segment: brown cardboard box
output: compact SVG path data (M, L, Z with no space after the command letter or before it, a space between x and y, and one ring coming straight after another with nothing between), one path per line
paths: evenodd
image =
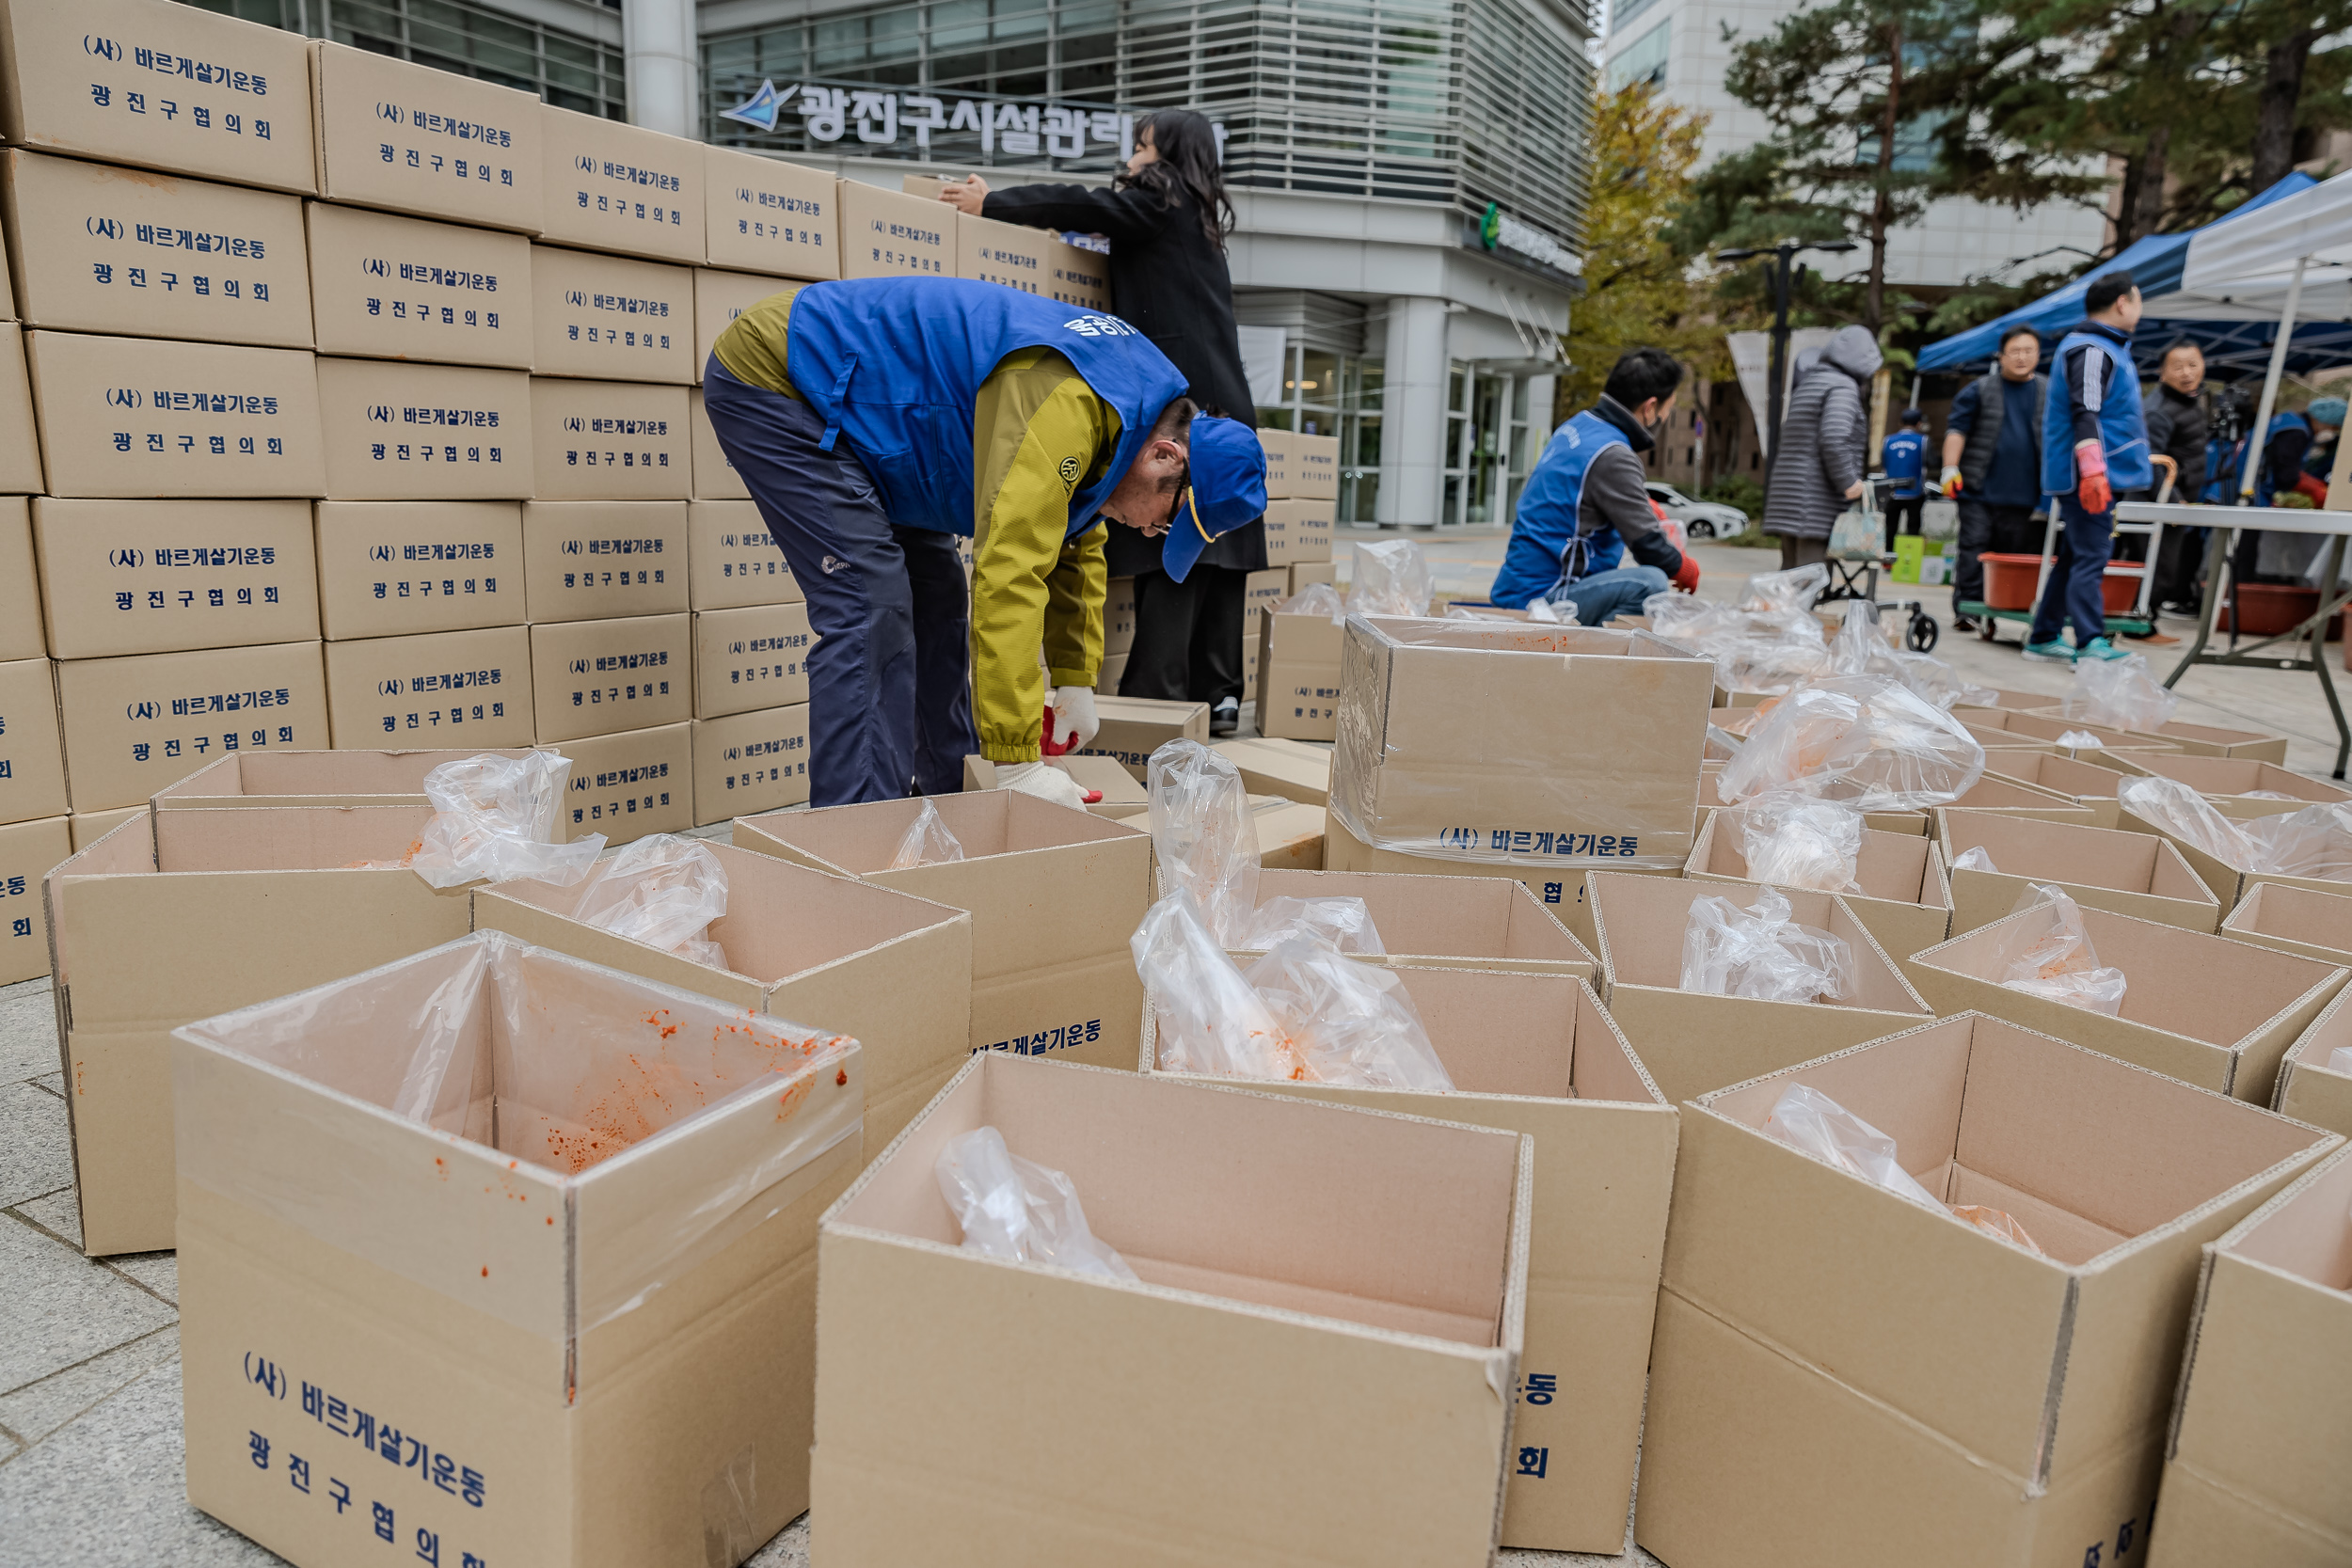
M2352 1061L2339 1058L2338 1053L2352 1049L2352 1011L2341 992L2321 1012L2314 1023L2292 1045L2280 1062L2272 1107L2280 1113L2330 1131L2352 1135Z
M2287 738L2262 732L2230 729L2172 721L2147 731L2132 731L2128 733L2170 744L2184 753L2265 762L2283 767L2286 762Z
M757 507L750 501L709 501L697 499L688 509L690 599L695 610L740 608L750 605L798 602L804 596L780 548L774 543Z
M1063 243L1048 230L958 213L954 213L955 277L997 283L1026 293L1050 296L1055 268L1049 247Z
M765 813L806 802L810 792L808 763L810 739L807 705L803 704L691 722L695 816L698 826L727 821L731 812Z
M697 267L693 274L693 331L691 380L701 383L716 340L743 311L797 284L771 277ZM701 417L699 397L695 405L697 416Z
M1987 771L1978 788L1989 782L2002 782L2060 796L2090 813L2090 825L2106 829L2116 828L2116 789L2125 775L2093 763L2052 754L2021 754L1988 760ZM1978 809L1978 801L1971 800L1963 809Z
M807 659L814 641L805 603L697 612L693 617L693 717L707 720L754 709L805 703L808 699Z
M775 1530L803 1507L812 1398L816 1219L858 1167L865 1061L854 1041L832 1047L796 1024L744 1025L725 1005L486 934L423 954L337 992L315 992L180 1031L171 1049L183 1155L182 1333L192 1353L183 1390L193 1503L298 1562L334 1561L358 1522L318 1503L350 1493L367 1498L405 1550L421 1541L446 1563L521 1559L535 1550L581 1565L675 1561L716 1538L712 1560ZM391 1018L444 1007L484 1099L421 1123L390 1113L403 1084L379 1064L415 1053ZM366 1410L385 1445L417 1445L416 1475L340 1482L322 1434L344 1427L346 1408ZM269 1381L315 1388L319 1420L243 1373L253 1337L268 1341ZM564 1045L594 1040L593 1067L617 1086L576 1085L555 1063ZM318 1455L317 1497L251 1463L264 1448L280 1472L299 1454ZM284 1046L296 1007L334 1020L328 1040ZM534 1034L488 1048L496 1019L530 1017ZM787 1073L754 1087L771 1051ZM670 1016L673 1044L644 1022Z
M1286 564L1329 561L1332 552L1336 503L1329 499L1298 499L1280 502L1286 536Z
M1175 1082L1211 1082L1530 1134L1534 1142L1534 1204L1558 1221L1536 1226L1531 1238L1525 1356L1514 1391L1512 1449L1529 1459L1512 1466L1501 1540L1511 1547L1614 1554L1624 1545L1674 1163L1677 1119L1587 984L1576 977L1407 967L1399 972L1455 1085L1451 1093L1422 1094L1156 1073L1149 1018L1141 1069Z
M1913 834L1877 832L1865 828L1854 878L1860 891L1841 894L1842 902L1889 956L1905 957L1946 940L1953 917L1954 891L1947 876L1946 861L1933 840ZM1741 891L1727 895L1742 906L1752 902L1756 880L1749 876L1740 831L1747 813L1734 806L1712 812L1695 841L1684 876L1697 881L1740 883Z
M2247 871L2227 863L2185 839L2166 832L2119 803L2117 828L2126 832L2161 837L2170 844L2213 892L2225 913L2232 911L2259 884L2276 883L2325 893L2344 893L2351 884L2333 879L2291 877L2278 874ZM2231 816L2269 816L2269 811L2232 812L2229 803L2216 799L2217 808ZM2248 806L2297 810L2284 802L2255 800L2245 802ZM2220 760L2220 766L2248 766Z
M1268 568L1285 569L1295 561L1310 559L1308 555L1295 548L1295 536L1302 531L1297 525L1305 508L1312 504L1290 499L1270 499L1262 523Z
M1104 614L1104 651L1105 657L1126 654L1132 647L1136 630L1136 610L1135 580L1131 578L1115 578L1108 579Z
M62 816L0 826L0 984L9 984L49 974L51 961L46 911L40 891L43 877L72 853L67 818Z
M308 497L325 494L317 378L309 352L34 331L22 338L40 421L40 449L50 494L92 497ZM7 395L0 394L0 428L8 423ZM7 479L11 487L23 482L23 473ZM19 328L0 329L11 341Z
M2067 823L2026 819L1997 813L1947 809L1937 812L1945 863L1970 848L1985 849L1996 869L1991 872L1963 867L1950 870L1953 909L1951 935L1963 935L2013 913L2031 884L2054 884L2066 890L2078 903L2206 934L2219 926L2222 911L2217 898L2169 843L2158 837Z
M923 801L896 800L737 818L735 844L836 874L850 876L970 911L974 915L971 1049L1059 1057L1128 1070L1136 1061L1143 991L1127 942L1148 906L1152 863L1151 839L1144 830L1001 789L930 799L963 847L964 861L897 870L887 867Z
M1140 814L1149 811L1146 788L1112 758L1073 754L1042 759L1048 767L1070 776L1086 792L1103 797L1085 807L1092 815L1117 820L1136 819L1136 825L1149 830ZM976 753L964 757L962 788L967 792L999 788L997 765Z
M1949 809L1989 812L2045 821L2075 823L2088 826L2112 826L2096 822L2097 810L2057 789L1988 770L1977 783L1951 801ZM2121 776L2056 754L2022 753L2003 759L2004 766L2020 765L2029 771L2041 772L2044 764L2051 769L2080 768L2113 779ZM1925 811L1900 814L1917 821L1923 834L1930 827Z
M363 750L400 746L516 748L532 744L534 718L529 634L523 626L504 626L326 643L326 649L327 704L337 748Z
M707 209L706 254L708 264L794 278L829 279L840 277L841 229L833 174L750 153L711 146L705 149Z
M334 201L532 234L542 226L543 107L533 94L339 43L315 42L310 46L312 112L317 136L317 195Z
M530 385L537 499L580 500L686 499L692 491L686 387L533 377Z
M715 998L744 1014L780 1019L856 1038L866 1045L867 1136L883 1148L963 1064L968 1051L972 917L962 911L850 879L833 877L763 854L709 843L726 876L726 913L707 927L727 961L716 968L583 923L572 916L581 890L524 879L479 889L475 901L476 928L497 929L582 959Z
M694 289L692 269L535 243L532 248L533 369L540 375L650 383L688 384L699 374L693 341Z
M2041 742L2058 748L2062 754L2077 755L2081 752L2106 752L2125 753L2127 760L2138 761L2140 752L2169 754L2179 750L2169 742L2140 734L2042 713L2026 713L1997 706L1975 706L1961 705L1952 708L1953 715L1974 727L2003 731L2022 742ZM2080 752L2060 746L2060 737L2069 733L2089 733L2101 742L2100 747L2081 747Z
M2227 816L2250 816L2296 810L2308 803L2352 802L2352 790L2339 784L2296 773L2276 764L2241 758L2218 758L2201 755L2142 755L2136 756L2139 771L2182 782L2215 802ZM2285 801L2243 799L2257 793L2292 797Z
M25 340L20 327L12 324L0 325L0 490L28 495L44 489L41 449L36 424L32 387L28 372Z
M71 832L72 851L77 853L118 827L135 818L144 818L149 807L141 805L97 813L73 815L67 818ZM148 837L151 847L151 829ZM42 972L46 972L46 957Z
M317 361L317 383L326 450L325 495L338 500L487 500L528 497L533 486L532 379L517 371L324 356Z
M1253 649L1257 646L1258 618L1268 613L1287 596L1287 572L1284 568L1248 573L1245 578L1245 645Z
M691 730L686 722L567 741L560 748L574 765L566 784L559 838L565 842L593 833L603 833L613 847L651 833L684 832L694 825Z
M1322 614L1267 614L1260 626L1259 684L1256 691L1258 726L1262 735L1280 739L1330 741L1335 738L1340 692L1340 654L1344 641L1342 625Z
M1341 745L1335 752L1330 808L1358 838L1374 847L1529 861L1580 857L1582 863L1670 868L1686 862L1695 834L1696 787L1712 686L1712 665L1645 633L1582 628L1357 617L1343 628Z
M531 754L528 748L463 748L454 750L302 751L236 752L220 756L155 793L147 806L155 810L257 808L261 809L390 806L424 808L431 803L423 789L426 775L441 765L485 754L518 759Z
M530 370L533 352L531 241L520 235L311 201L306 205L311 301L319 353Z
M2199 1250L2324 1155L2332 1142L2311 1130L1990 1018L1963 1014L1707 1096L1684 1110L1652 1365L1635 1538L1676 1568L1720 1564L1916 1562L1948 1568L2136 1562L2146 1547L2164 1426L2187 1322ZM1760 1127L1792 1083L1814 1088L1894 1139L1902 1166L1940 1199L2005 1210L2049 1253L2040 1258L1778 1142Z
M522 508L522 531L532 621L539 623L673 613L688 609L689 553L686 502L669 501L532 501Z
M701 263L706 255L708 183L704 146L698 139L673 135L548 104L540 108L545 202L540 226L541 237L549 242L689 264Z
M315 189L305 40L297 34L158 0L98 0L68 7L42 0L10 0L0 11L0 140L122 164L307 194Z
M1313 583L1336 584L1336 566L1332 561L1327 559L1314 562L1293 562L1287 569L1289 576L1289 594L1294 596Z
M0 661L43 657L47 651L28 498L21 496L0 496Z
M2218 925L2218 935L2340 966L2352 966L2352 888L2341 895L2290 884L2266 882L2255 884Z
M1112 697L1101 697L1096 704L1101 727L1081 754L1108 756L1120 762L1137 779L1145 778L1150 755L1162 745L1176 738L1189 738L1205 744L1208 739L1209 708L1204 703Z
M1139 1543L1215 1540L1220 1562L1256 1566L1323 1560L1367 1568L1486 1560L1496 1541L1529 1281L1530 1142L1521 1135L1159 1078L991 1057L970 1062L826 1217L820 1245L818 1440L813 1459L813 1555L829 1565L1094 1560ZM947 1139L993 1125L1015 1154L1069 1175L1093 1231L1141 1276L1132 1284L964 1252L932 1167ZM1043 1446L1074 1458L1003 1486L1001 1455ZM974 1337L956 1324L1049 1322L1054 1333ZM1007 1544L974 1559L972 1541Z
M230 751L325 748L330 740L319 642L300 641L269 645L62 662L56 671L72 807L77 814L111 810L141 802L202 763Z
M1261 425L1258 435L1264 452L1266 465L1265 492L1270 500L1287 499L1295 494L1293 467L1291 462L1293 434L1287 430Z
M955 210L941 202L844 179L836 182L835 194L842 241L840 277L850 278L902 276L956 277Z
M690 409L692 484L696 499L749 499L749 492L718 441L708 419L701 387L691 389Z
M1107 256L1099 251L1071 244L1050 235L1047 247L1048 270L1046 293L1052 299L1092 310L1110 311L1114 304Z
M533 691L537 698L539 741L554 741L675 723L691 717L691 628L687 614L673 614L598 621L535 625L529 630Z
M174 1168L170 1032L178 1024L340 978L464 935L470 926L469 898L462 889L440 894L411 871L350 869L356 862L400 860L432 819L429 807L168 811L125 824L56 867L43 885L52 928L84 1250L92 1257L174 1246Z
M528 619L522 508L515 501L322 501L314 509L324 630L330 639L348 640L516 625Z
M301 202L296 198L12 150L0 162L6 198L8 248L20 321L32 327L309 349L313 341Z
M299 500L191 501L59 499L42 497L31 505L49 645L60 658L84 658L316 639L321 631L310 503Z
M1800 889L1781 889L1798 923L1840 938L1851 947L1858 977L1857 996L1848 1003L1804 1004L1700 994L1679 990L1683 943L1691 906L1699 896L1721 895L1747 905L1741 891L1692 880L1594 873L1587 885L1603 1001L1671 1103L1915 1024L1934 1013L1842 898Z
M1127 653L1106 654L1099 667L1097 679L1094 689L1098 695L1114 696L1119 694L1128 658Z
M0 663L0 824L65 816L69 808L62 736L52 662L42 657Z
M1261 903L1278 897L1354 897L1365 901L1387 955L1359 961L1423 969L1462 969L1596 979L1598 960L1524 885L1505 879L1399 874L1262 870L1257 893Z
M2346 969L2083 905L2080 915L2101 965L2122 970L2128 985L2117 1017L2026 994L1999 983L2005 945L2019 922L2049 922L2040 908L2010 916L1905 959L1903 972L1942 1015L1971 1007L2258 1105L2271 1103L2280 1059L2346 982Z
M1292 470L1291 497L1336 502L1338 495L1340 457L1338 436L1295 434L1289 441Z
M1249 797L1249 801L1262 869L1318 873L1324 869L1324 843L1327 818L1326 808L1301 805L1279 797Z
M1327 803L1331 751L1293 741L1254 737L1213 742L1210 748L1233 763L1249 793L1279 796L1305 804L1323 806Z
M1589 950L1597 945L1586 872L1462 860L1374 848L1355 837L1337 817L1327 815L1326 870L1488 879L1518 881ZM1666 870L1613 874L1680 879L1680 867Z
M2339 1150L2206 1249L2168 1441L2150 1568L2191 1568L2226 1561L2261 1562L2285 1568L2322 1568L2352 1552L2352 1518L2335 1457L2352 1449L2352 1390L2342 1356L2310 1354L2314 1347L2343 1344L2352 1318L2344 1289L2344 1260L2352 1252L2352 1154Z

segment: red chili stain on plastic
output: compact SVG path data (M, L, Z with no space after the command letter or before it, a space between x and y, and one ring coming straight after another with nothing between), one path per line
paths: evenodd
M481 1272L481 1276L486 1279L489 1272L486 1265L482 1267Z
M849 1082L849 1077L845 1068L837 1071L835 1081L836 1086L846 1086Z
M546 1224L551 1227L553 1223L552 1215L550 1215L546 1217Z
M444 1180L448 1180L449 1174L445 1159L441 1157L436 1157L434 1161L439 1179Z

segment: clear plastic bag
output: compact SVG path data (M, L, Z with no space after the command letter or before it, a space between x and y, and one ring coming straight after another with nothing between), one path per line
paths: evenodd
M1246 972L1245 978L1287 1031L1308 1080L1324 1084L1446 1093L1454 1088L1396 971L1359 962L1316 941L1294 939L1273 946Z
M528 879L569 886L587 875L605 847L604 835L588 835L562 845L553 842L572 762L551 751L536 750L516 760L485 753L439 765L425 775L423 792L437 812L418 845L403 863L438 889L484 879L495 881Z
M2332 1049L2326 1066L2328 1070L2352 1076L2352 1046L2343 1046Z
M1924 700L1946 711L1958 705L1997 706L1998 691L1970 683L1947 663L1930 655L1897 649L1892 654L1906 686Z
M1153 1008L1156 1030L1156 1063L1165 1071L1277 1080L1304 1080L1308 1075L1282 1024L1206 927L1192 897L1181 888L1152 906L1131 939L1131 950Z
M2074 668L2074 688L2059 706L2063 718L2126 731L2154 732L2172 719L2181 699L2151 675L2145 656L2134 653L2120 659L2080 661Z
M1539 598L1530 601L1526 609L1528 619L1533 622L1549 624L1564 624L1564 618L1549 600Z
M1948 1210L1954 1216L1998 1240L2038 1256L2047 1256L2021 1224L2005 1211L1976 1205L1951 1205Z
M1804 687L1777 701L1750 731L1748 742L1724 768L1718 787L1724 801L1736 804L1767 793L1794 789L1843 800L1865 812L1912 810L1947 803L1978 783L1986 766L1983 748L1960 721L1889 677L1866 675L1832 677Z
M1345 600L1346 612L1351 615L1426 618L1434 590L1434 579L1424 555L1412 541L1399 539L1355 545L1351 578Z
M1851 602L1830 651L1830 669L1839 675L1883 675L1899 680L1904 678L1904 670L1888 642L1875 603Z
M1982 846L1977 846L1962 851L1953 858L1950 870L1966 870L1997 874L1998 869L1989 852Z
M961 843L946 825L932 801L926 798L916 818L901 840L887 869L895 871L961 861L966 857Z
M1092 1233L1074 1185L1067 1175L1011 1154L999 1130L991 1124L949 1140L936 1158L935 1172L941 1192L962 1229L961 1248L997 1259L1045 1264L1076 1272L1133 1281L1139 1278L1120 1254Z
M1788 900L1773 887L1759 887L1756 902L1745 909L1722 896L1703 896L1692 901L1686 925L1679 989L1693 993L1800 1003L1850 1000L1858 992L1858 975L1851 946L1839 937L1795 923Z
M1861 1178L1893 1195L1925 1209L1948 1214L1987 1234L2041 1257L2043 1253L2020 1224L2005 1212L1978 1205L1946 1205L1900 1165L1897 1141L1825 1095L1804 1085L1790 1085L1775 1103L1762 1129L1767 1135L1820 1161Z
M1257 907L1232 945L1237 951L1263 952L1284 942L1298 940L1319 943L1341 953L1377 957L1386 953L1365 900L1354 897L1303 898L1278 896Z
M1694 594L1678 594L1670 589L1649 596L1643 601L1642 614L1649 623L1653 634L1679 642L1694 641L1700 628L1721 620L1724 608L1700 599Z
M1825 563L1817 562L1784 571L1749 576L1737 604L1739 609L1784 611L1807 611L1828 584L1830 570Z
M1845 803L1790 792L1766 794L1732 813L1750 881L1833 893L1860 892L1855 877L1863 842L1864 816Z
M1279 615L1309 614L1325 615L1336 624L1344 622L1348 611L1339 592L1331 583L1312 583L1275 608L1274 613Z
M2352 807L2331 802L2309 806L2297 811L2248 820L2236 825L2256 851L2254 861L2247 869L2268 874L2335 880L2352 880Z
M2121 779L2117 792L2122 806L2163 832L2237 870L2253 870L2254 847L2238 824L2228 818L2187 784L2167 777Z
M1162 890L1187 893L1210 931L1224 947L1234 947L1255 912L1260 854L1255 822L1238 769L1229 758L1195 741L1181 738L1165 743L1151 755L1147 770L1149 818Z
M2087 731L2075 729L2063 730L2055 743L2069 750L2096 749L2105 749L2105 742L2098 736Z
M2004 938L1999 956L2002 971L1997 984L2030 995L2113 1017L2118 1016L2128 987L2122 970L2101 966L2077 904L2062 888L2029 883L2013 914L2046 909L2046 918L2023 918Z
M1831 654L1819 640L1809 644L1791 640L1742 637L1725 641L1710 650L1716 668L1716 683L1725 690L1783 696L1831 673Z
M708 846L691 838L657 833L634 841L599 864L576 899L571 914L585 924L723 971L730 966L723 949L707 936L708 924L725 916L729 881L723 865Z

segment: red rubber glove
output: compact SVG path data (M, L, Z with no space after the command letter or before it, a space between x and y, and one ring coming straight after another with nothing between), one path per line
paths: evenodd
M2108 512L2114 503L2108 481L2106 463L2101 444L2095 440L2086 440L2075 445L2074 456L2078 473L2078 500L2085 510L2095 515Z
M1686 551L1682 556L1680 567L1671 579L1672 588L1690 594L1694 594L1700 578L1700 569L1694 558Z

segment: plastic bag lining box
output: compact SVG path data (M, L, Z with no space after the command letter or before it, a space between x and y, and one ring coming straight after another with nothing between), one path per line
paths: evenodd
M603 1565L737 1563L803 1508L813 1400L816 1221L858 1168L865 1064L855 1045L485 933L335 983L177 1030L170 1061L180 1132L182 1343L190 1502L296 1563L351 1562L388 1528L399 1556L436 1546L440 1560ZM437 1018L431 1040L452 1056L429 1121L395 1110L428 1073L408 1019Z
M1141 1070L1176 1082L1216 1082L1527 1133L1534 1139L1535 1228L1530 1248L1526 1342L1513 1426L1513 1452L1531 1456L1512 1466L1502 1540L1508 1546L1614 1554L1622 1547L1633 1483L1675 1158L1677 1117L1588 984L1577 976L1422 967L1414 960L1399 969L1456 1092L1435 1094L1155 1073L1153 1026L1147 1008Z
M2141 1560L2201 1245L2224 1232L2330 1150L2334 1137L2061 1041L1976 1014L1963 1014L1717 1092L1684 1106L1645 1433L1636 1541L1676 1568L1803 1562L1848 1568L1896 1561L1945 1568L2004 1568ZM1810 1085L1896 1139L1903 1167L1943 1201L2008 1211L2049 1255L2041 1259L1777 1142L1760 1127L1790 1084Z
M2128 983L2119 1016L2112 1017L2010 990L1997 979L2007 964L2002 951L2019 922L2048 921L2038 909L2012 915L1901 960L1904 973L1941 1015L1974 1008L2212 1090L2262 1105L2271 1104L2281 1058L2352 975L2344 968L2091 907L2081 906L2082 920L2101 965L2122 970Z
M2011 914L2030 884L2056 884L2081 904L2210 935L2220 924L2222 911L2211 891L2168 840L2153 835L2074 824L2021 819L1989 813L1947 809L1937 812L1945 862L1970 848L1984 848L1997 868L1994 873L1962 867L1950 872L1953 906L1952 935L1963 935Z
M2335 1051L2352 1046L2352 1007L2345 1005L2345 992L2339 992L2282 1057L2271 1107L2280 1113L2345 1135L2352 1135L2352 1072L2331 1065Z
M2340 1150L2206 1249L2168 1444L2150 1568L2201 1568L2224 1561L2259 1562L2272 1568L2323 1568L2352 1554L2352 1495L2344 1484L2344 1457L2352 1448L2352 1362L2340 1353L2352 1332L2352 1155Z
M887 868L925 801L895 800L739 817L734 825L735 846L916 895L973 914L970 1049L1041 1054L1129 1070L1135 1062L1143 991L1128 943L1148 907L1152 863L1151 836L1139 827L1000 790L928 798L965 852L965 861L893 871Z
M2266 762L2189 755L2138 757L2143 766L2134 772L2173 779L2189 786L2215 805L2227 817L2250 818L2292 812L2315 803L2352 803L2352 791L2332 782L2310 777ZM2292 797L2285 800L2246 798L2257 792Z
M756 1015L789 1018L865 1041L867 1129L877 1144L890 1138L947 1080L968 1053L973 917L960 910L723 844L707 844L727 874L727 913L707 927L729 959L724 972L581 922L572 916L583 889L521 879L484 886L474 897L475 928L502 930L535 945L707 996Z
M1360 960L1373 963L1549 974L1591 980L1598 965L1593 954L1523 885L1508 879L1325 871L1262 871L1257 887L1260 904L1277 897L1353 897L1364 900L1388 956Z
M95 1257L175 1246L169 1037L177 1025L365 970L465 935L470 928L469 900L463 891L437 892L410 870L358 870L354 863L401 860L419 840L434 816L429 807L167 810L131 820L54 868L42 881L55 960L55 992L86 1254Z
M1952 920L1954 893L1947 873L1945 857L1933 839L1906 833L1880 832L1865 828L1854 878L1862 892L1839 895L1853 915L1889 955L1907 956L1946 940ZM1746 812L1737 807L1712 812L1700 832L1685 869L1686 878L1702 882L1733 882L1756 887L1741 850L1740 830ZM1753 903L1751 894L1733 894L1736 902Z
M1646 632L1358 617L1345 625L1330 810L1360 840L1375 847L1582 869L1679 868L1695 837L1696 784L1704 745L1713 666Z
M1520 1135L1232 1088L989 1055L971 1062L825 1216L820 1243L820 1338L811 1549L832 1568L893 1568L949 1561L987 1568L1113 1560L1414 1568L1490 1561L1500 1522L1527 1282L1534 1152ZM993 1124L1015 1154L1069 1175L1095 1234L1122 1254L1140 1284L965 1253L933 1171L947 1138ZM1008 1455L1053 1456L1008 1484Z
M486 754L517 760L530 754L530 748L494 749L278 752L234 753L219 757L154 794L150 802L157 811L192 808L316 808L386 806L431 809L423 789L424 776L443 764Z
M1865 812L1864 827L1870 832L1926 838L1932 829L1926 810ZM1711 814L1728 808L1720 792L1721 778L1727 760L1710 759L1702 765L1698 782L1699 830L1703 832ZM2009 790L2008 799L2028 803L2044 798L2040 791ZM2070 815L2088 820L2089 813L2074 812ZM2053 809L2062 806L2063 801L2053 800L2048 802ZM1969 794L1984 787L1982 781Z
M1994 782L2056 794L2087 812L2089 825L2108 829L2117 827L2117 790L2125 774L2090 761L2052 754L2018 754L1988 759L1987 770L1978 788ZM1974 789L1953 805L1979 810ZM2048 813L2052 820L2073 820Z
M1744 906L1755 901L1741 890L1692 880L1598 873L1590 879L1590 894L1603 1000L1671 1104L1915 1024L1934 1014L1841 896L1783 888L1796 923L1826 931L1850 944L1857 970L1858 994L1852 1002L1804 1004L1684 992L1679 988L1684 936L1691 905L1701 896L1726 896Z

